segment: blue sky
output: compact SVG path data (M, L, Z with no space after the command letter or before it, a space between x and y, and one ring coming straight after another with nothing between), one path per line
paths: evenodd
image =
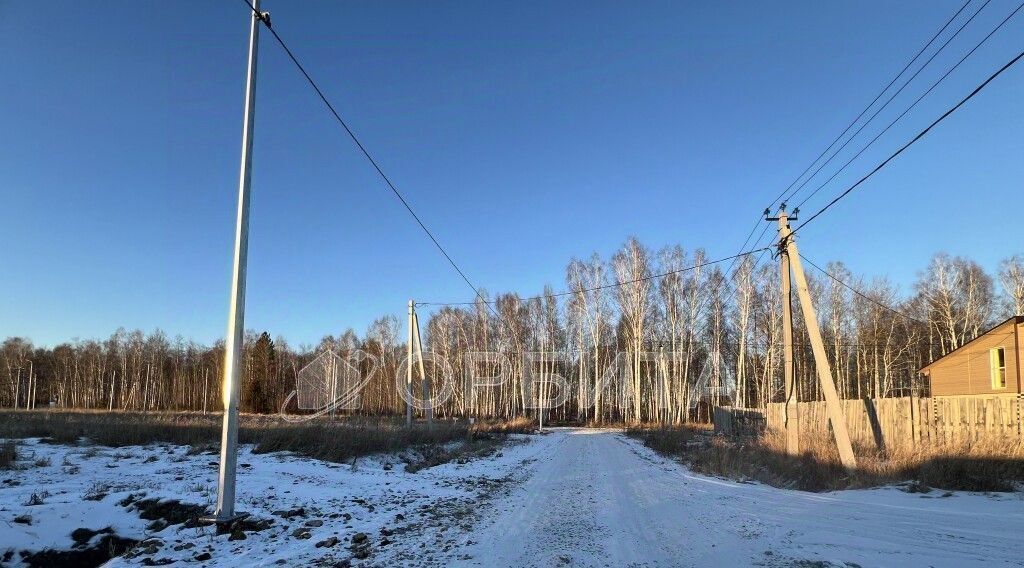
M547 282L560 289L569 257L611 253L631 233L653 248L677 242L717 257L735 253L761 210L816 156L959 6L961 1L822 3L574 2L265 2L275 25L394 181L472 279L487 290L537 294ZM25 335L44 345L78 337L105 337L119 326L162 330L207 342L223 336L226 321L248 29L247 8L240 0L210 2L0 2L0 242L4 243L0 284L0 336ZM406 300L469 300L471 293L424 236L335 123L266 32L260 50L246 325L302 344L352 327L361 333L377 315L403 312ZM814 260L844 260L856 274L885 275L907 288L935 251L969 255L992 271L999 259L1022 250L1019 216L1024 146L1024 68L1013 68L953 117L802 233L801 250ZM806 208L819 207L1021 50L1024 15L1020 14ZM891 119L1017 5L1015 1L994 0L879 119Z

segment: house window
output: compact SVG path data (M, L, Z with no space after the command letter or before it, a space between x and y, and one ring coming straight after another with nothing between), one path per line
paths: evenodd
M992 389L1001 389L1006 387L1006 379L1005 352L1003 347L998 347L990 349L990 364Z

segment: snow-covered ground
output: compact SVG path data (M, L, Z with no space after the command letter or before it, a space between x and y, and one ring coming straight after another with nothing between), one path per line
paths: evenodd
M854 566L941 566L1024 565L1019 539L1024 535L1024 498L1019 494L980 494L933 492L922 495L891 488L818 494L778 489L758 484L737 483L695 474L675 462L658 456L639 442L608 430L567 430L547 437L543 443L550 447L533 465L533 475L508 498L495 502L496 511L487 515L493 525L470 535L477 544L466 549L479 566Z
M491 457L406 473L397 455L358 460L354 467L280 454L255 455L245 448L239 459L239 509L273 522L267 528L217 536L211 527L167 526L140 518L136 502L148 499L173 499L208 506L215 498L216 455L189 455L185 447L153 446L114 449L50 445L34 441L19 441L24 469L0 473L0 554L11 549L10 563L17 564L20 550L70 549L75 529L111 529L121 537L142 541L132 557L115 559L111 565L180 565L233 566L271 565L436 566L923 566L1024 565L1019 543L1024 531L1024 499L1021 494L907 493L894 488L813 494L699 476L613 430L556 429L543 436L520 436ZM94 544L104 535L78 531L78 538Z

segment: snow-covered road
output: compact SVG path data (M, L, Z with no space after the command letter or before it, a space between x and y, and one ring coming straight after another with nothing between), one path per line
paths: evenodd
M566 429L546 434L531 464L529 479L505 498L492 502L493 510L484 515L488 524L469 534L465 551L478 566L810 566L814 565L915 566L1023 565L1020 541L1024 533L1024 500L1015 494L977 495L958 493L945 498L939 490L926 495L910 494L892 488L819 494L782 490L756 484L737 483L696 475L615 431Z

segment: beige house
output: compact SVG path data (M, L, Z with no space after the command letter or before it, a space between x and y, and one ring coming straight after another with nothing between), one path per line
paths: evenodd
M1024 316L1013 316L972 340L923 367L920 371L930 382L932 396L997 395L1017 395L1021 393L1021 370L1020 351L1021 337L1024 333Z

